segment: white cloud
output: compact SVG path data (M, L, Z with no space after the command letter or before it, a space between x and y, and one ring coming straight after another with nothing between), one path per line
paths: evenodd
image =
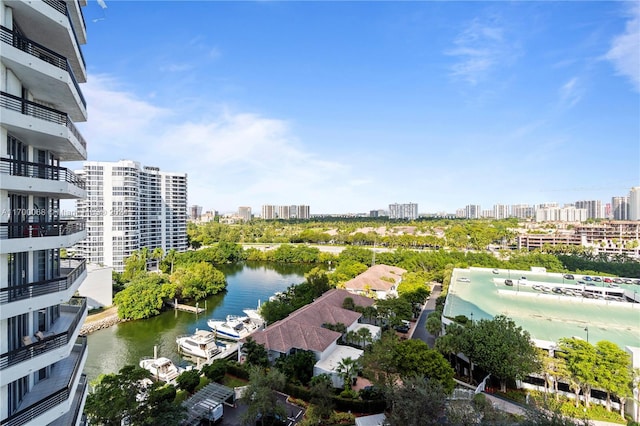
M350 177L352 168L333 158L321 158L298 141L288 122L251 113L235 112L228 109L203 111L201 117L181 117L178 112L154 106L119 87L116 81L106 76L91 75L84 89L90 108L90 119L80 127L89 145L89 161L112 161L127 158L168 171L187 172L189 176L189 202L224 211L242 205L250 205L256 208L263 204L303 204L331 206L334 198L340 201L353 201L355 189L368 183L363 179Z
M618 74L626 77L630 80L636 91L640 92L640 3L634 1L629 9L630 17L626 24L624 33L617 36L612 40L611 47L604 57L612 62Z
M583 95L583 89L579 80L577 77L573 77L562 86L559 91L560 101L560 105L565 108L571 108L575 106L581 99Z
M500 64L507 64L513 59L514 49L504 38L504 29L494 24L486 24L475 18L453 41L454 47L446 51L445 54L456 58L458 60L451 67L451 76L461 79L472 85L476 85Z

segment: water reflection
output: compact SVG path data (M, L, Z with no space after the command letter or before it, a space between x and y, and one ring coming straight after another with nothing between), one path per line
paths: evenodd
M206 311L199 315L178 311L167 311L151 319L126 322L110 328L96 332L88 336L89 353L85 369L90 381L101 373L116 372L126 364L138 364L140 358L153 356L153 348L157 345L159 355L168 357L181 366L188 362L182 358L177 349L176 338L181 335L194 333L196 329L208 329L206 322L211 318L225 318L228 314L242 315L242 309L256 307L259 301L265 301L272 295L304 280L304 274L310 270L313 266L305 265L277 264L254 262L224 265L216 267L225 274L228 283L226 291L200 302L199 306Z

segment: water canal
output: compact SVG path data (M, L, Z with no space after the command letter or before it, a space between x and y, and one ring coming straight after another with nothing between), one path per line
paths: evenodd
M248 262L236 264L216 266L220 271L224 273L227 279L227 291L199 302L200 307L206 308L205 312L199 315L191 313L170 310L150 319L127 322L88 335L88 358L84 370L90 381L102 373L112 373L129 364L137 364L142 357L153 355L153 347L158 346L158 355L169 357L177 364L185 365L189 362L177 352L176 336L193 333L197 329L208 329L206 322L211 318L224 318L228 315L243 315L242 310L248 308L256 308L259 301L265 301L276 292L284 290L291 284L298 284L304 280L304 274L313 267L308 265L300 265Z

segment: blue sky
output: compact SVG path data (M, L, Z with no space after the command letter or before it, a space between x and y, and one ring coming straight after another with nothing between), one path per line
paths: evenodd
M90 80L82 87L88 101L89 121L80 126L89 144L89 160L100 161L131 159L166 170L189 173L189 202L226 213L248 205L258 214L263 204L310 204L312 213L352 213L387 208L390 203L418 203L420 212L453 211L468 204L480 204L484 210L495 204L558 202L598 199L606 202L640 184L640 2L328 2L108 1L103 9L96 0L89 0L84 10L89 40L83 48Z

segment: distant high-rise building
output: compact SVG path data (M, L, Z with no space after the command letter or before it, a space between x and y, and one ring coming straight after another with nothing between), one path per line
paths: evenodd
M574 206L569 205L569 206L560 207L554 206L552 207L536 208L536 222L582 222L588 219L587 209L581 208L577 208Z
M510 206L506 205L497 204L493 206L493 217L496 219L505 219L509 217L510 216L509 211L509 207Z
M534 217L535 213L535 208L527 204L518 204L511 206L511 216L520 219L526 219Z
M277 207L273 205L263 205L261 211L262 209L262 213L261 215L262 219L267 220L272 220L277 218Z
M418 206L416 203L412 203L400 204L396 203L389 205L389 218L394 219L415 220L418 216Z
M251 221L252 217L251 207L246 206L242 206L238 208L238 216L245 222L247 222Z
M481 214L481 209L480 205L469 205L465 206L465 218L470 219L479 219Z
M611 205L612 209L612 218L615 220L629 220L629 196L618 196L616 197L612 197L612 201Z
M629 220L640 220L640 186L636 186L631 188L628 199L629 199L629 209L628 213L629 217Z
M198 221L201 218L202 214L202 206L194 205L193 204L190 208L190 219L194 221Z
M75 426L83 423L82 415L87 393L87 378L83 371L87 356L87 338L78 336L87 314L87 298L73 297L87 276L86 259L79 257L65 258L62 251L87 237L85 221L61 212L61 201L82 199L86 196L85 181L63 165L67 162L84 161L87 157L87 142L75 124L87 121L87 106L80 84L86 82L87 71L81 48L86 42L87 35L82 9L88 1L40 1L0 0L0 139L0 426Z
M277 206L277 215L279 219L287 220L290 219L290 206L286 205L288 206Z
M457 209L456 212L456 218L464 218L466 217L466 213L465 209Z
M145 247L152 251L157 248L162 248L165 253L173 249L179 252L187 250L186 222L187 218L187 175L183 173L162 172L156 167L141 167L139 163L131 160L122 160L118 162L85 162L83 168L79 173L86 178L87 198L77 202L77 214L87 220L87 238L75 246L77 252L92 262L111 266L117 271L124 271L124 260L134 252Z
M297 208L297 215L298 219L302 219L306 220L310 219L310 206L308 205L298 205Z
M310 207L307 205L285 205L287 206L279 205L262 205L262 219L266 220L281 219L285 220L292 219L301 219L305 220L310 219Z
M587 209L587 219L598 219L604 217L603 213L602 204L600 200L590 200L586 201L577 201L574 206L579 209Z

